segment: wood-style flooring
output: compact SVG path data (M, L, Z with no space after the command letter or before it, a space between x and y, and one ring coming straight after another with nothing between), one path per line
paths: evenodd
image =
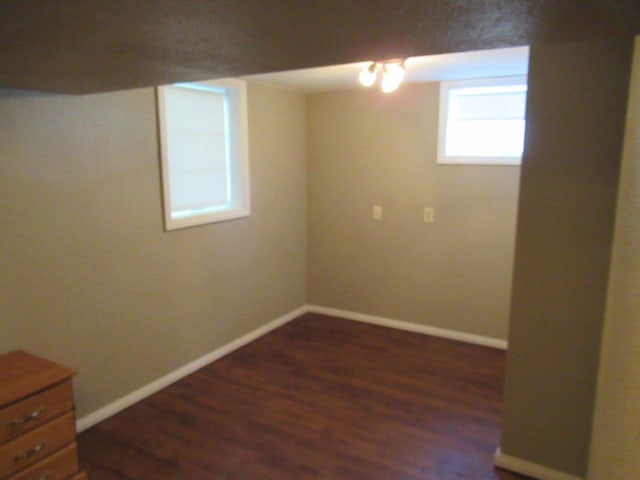
M298 480L512 480L528 478L493 468L492 457L499 441L505 355L503 351L315 314L306 314L78 435L81 463L91 480L151 479Z

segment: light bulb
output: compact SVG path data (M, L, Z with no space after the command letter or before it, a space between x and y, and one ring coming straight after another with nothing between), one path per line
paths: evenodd
M384 93L390 93L398 89L400 84L400 82L396 82L389 78L385 78L383 77L381 84L381 88Z
M390 93L397 90L405 75L405 70L403 65L399 63L389 63L384 65L382 77L381 88L384 93Z
M359 76L359 81L363 86L367 87L371 87L375 83L377 75L376 67L376 63L371 63L368 67L362 70Z

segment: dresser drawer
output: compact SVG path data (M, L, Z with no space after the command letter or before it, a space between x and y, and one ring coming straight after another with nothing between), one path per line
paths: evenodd
M68 380L42 392L37 393L22 400L0 409L0 444L37 427L62 414L73 409L72 381Z
M21 471L7 480L64 480L76 473L78 469L77 452L77 447L75 443L66 447L37 463Z
M5 444L0 447L0 472L4 475L10 475L38 461L65 446L75 441L75 428L73 411L62 416Z
M86 473L85 472L81 472L76 475L70 478L69 480L88 480L88 477Z

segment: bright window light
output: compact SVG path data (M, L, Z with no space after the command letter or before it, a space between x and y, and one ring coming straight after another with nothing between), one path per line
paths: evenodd
M218 81L171 85L158 88L158 106L161 141L165 226L169 230L247 216L249 211L248 159L246 109L246 87L243 81L236 80Z
M509 77L503 78L446 82L441 83L438 162L449 164L520 164L523 152L525 128L525 119L527 84L526 77Z

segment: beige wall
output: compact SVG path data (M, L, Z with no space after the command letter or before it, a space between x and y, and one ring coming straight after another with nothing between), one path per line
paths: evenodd
M153 88L77 97L0 90L0 203L4 210L0 218L1 313L2 351L21 347L77 368L76 395L79 417L304 304L306 299L306 233L305 108L303 96L258 85L249 85L252 215L248 218L167 233L163 231L154 96ZM5 335L13 330L16 338Z
M510 329L505 390L505 408L501 448L505 454L579 476L585 475L588 454L601 333L603 323L618 178L626 107L632 43L628 40L540 45L531 46L527 114L527 146L522 167Z
M625 144L617 206L616 223L606 311L590 459L589 480L626 480L637 477L640 470L640 37L636 37L631 92L627 114Z
M436 164L439 87L437 83L404 86L392 95L385 96L374 88L316 94L307 96L308 167L309 177L309 303L503 339L507 336L519 174L518 166L457 166ZM435 207L435 224L425 224L421 217L425 206ZM372 205L383 206L383 221L372 221Z
M0 335L0 352L4 352L13 349L16 344L16 338L14 325L7 322L2 322L2 332ZM7 305L8 301L4 298L0 298L0 305ZM8 287L1 285L0 288L4 292L8 292ZM3 284L7 284L9 283L8 279L4 278L0 282ZM0 271L5 271L4 268L0 267ZM10 316L8 309L6 315Z

